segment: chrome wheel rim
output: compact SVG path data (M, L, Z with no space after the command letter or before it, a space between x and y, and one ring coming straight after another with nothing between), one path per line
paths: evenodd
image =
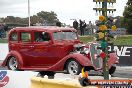
M15 57L11 57L9 61L9 68L12 70L16 70L18 66L18 63Z
M75 75L78 73L78 66L77 62L73 61L70 61L68 65L68 70L70 74Z

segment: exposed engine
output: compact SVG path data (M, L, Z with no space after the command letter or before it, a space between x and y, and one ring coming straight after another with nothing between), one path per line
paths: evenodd
M75 52L83 54L87 54L91 51L89 51L89 47L84 44L82 44L78 43L80 44L75 44L74 47L74 52Z

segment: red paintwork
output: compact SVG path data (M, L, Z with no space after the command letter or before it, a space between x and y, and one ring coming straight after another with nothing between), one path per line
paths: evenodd
M74 59L79 62L82 66L90 66L94 67L94 70L98 70L97 69L91 62L89 56L85 56L82 54L76 53L70 54L70 51L74 49L73 46L74 44L83 43L81 42L80 42L79 38L73 41L74 40L62 41L55 41L53 37L53 32L62 31L75 31L76 33L76 30L72 28L53 27L19 27L21 28L16 28L12 29L9 33L9 52L7 56L2 65L2 66L6 66L6 64L10 56L13 56L17 58L18 62L19 63L18 68L24 70L34 70L41 71L39 70L48 71L63 71L64 69L64 67L68 59ZM34 42L34 32L38 31L44 32L45 31L49 33L51 38L51 41L49 42ZM22 32L30 32L31 34L31 38L32 38L31 42L27 43L22 43L20 39L20 33ZM10 36L12 32L14 32L15 30L18 34L18 42L11 42L10 40ZM112 54L111 53L109 61L109 65L111 68L112 64L116 63L117 59L116 60L116 55ZM32 46L34 47L31 47Z
M110 57L108 61L109 68L112 68L110 67L114 64L118 64L119 62L118 58L117 60L117 55L114 53L110 53L109 55Z

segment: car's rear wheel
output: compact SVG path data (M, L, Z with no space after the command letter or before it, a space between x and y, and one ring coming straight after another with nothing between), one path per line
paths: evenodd
M18 70L18 62L16 58L14 57L10 57L7 62L7 66L9 70Z
M48 79L54 79L55 72L49 71L40 71L37 75L37 77L42 77L43 78L46 74L48 77Z
M109 74L111 75L114 74L115 70L116 70L116 66L112 66L109 70Z
M69 74L76 75L80 74L81 72L82 67L77 61L73 60L70 60L67 62L66 69Z

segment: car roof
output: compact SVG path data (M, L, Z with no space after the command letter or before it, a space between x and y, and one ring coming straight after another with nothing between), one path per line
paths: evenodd
M63 27L51 26L31 26L29 27L17 27L10 30L12 31L16 30L17 31L28 31L26 30L37 31L35 30L40 31L54 31L52 32L57 31L69 31L67 30L73 31L77 31L73 28L65 27L67 28Z

